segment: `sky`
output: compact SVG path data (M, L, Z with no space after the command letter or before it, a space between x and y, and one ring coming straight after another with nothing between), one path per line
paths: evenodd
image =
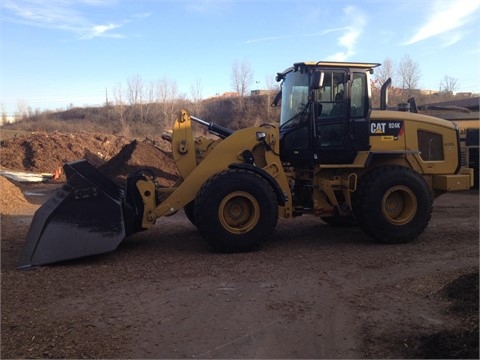
M197 88L205 98L233 90L232 75L234 64L247 63L253 73L252 89L265 89L274 82L275 75L297 62L327 60L383 63L389 57L396 65L407 56L417 63L421 74L418 88L438 90L446 75L457 80L457 91L480 93L480 1L476 0L354 0L176 0L0 0L0 109L11 116L20 109L49 110L64 109L71 106L102 106L120 88L125 89L130 78L138 78L146 86L162 80L176 85L179 94L191 98Z

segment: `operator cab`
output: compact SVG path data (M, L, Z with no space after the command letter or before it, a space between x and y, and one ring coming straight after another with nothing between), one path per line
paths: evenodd
M316 63L297 63L292 67L277 75L277 81L281 81L281 94L280 145L282 161L288 162L295 166L313 166L319 164L347 164L353 162L358 151L369 149L369 129L368 120L371 107L371 97L369 83L369 75L378 64L356 63L318 62Z

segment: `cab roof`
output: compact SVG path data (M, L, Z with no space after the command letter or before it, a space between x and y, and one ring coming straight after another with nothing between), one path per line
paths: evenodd
M278 73L276 78L277 82L282 80L286 74L294 70L298 70L299 68L306 67L324 67L329 68L327 67L334 68L356 68L361 69L368 70L372 73L374 68L380 66L380 63L373 63L351 62L342 62L320 61L315 62L311 61L309 62L298 62L293 64L293 66L288 68L282 72Z
M311 66L334 67L347 67L356 68L371 69L377 67L381 65L380 63L373 63L351 62L339 62L319 61L315 62L311 61L309 62L300 62L294 63L295 68L296 67L305 66Z

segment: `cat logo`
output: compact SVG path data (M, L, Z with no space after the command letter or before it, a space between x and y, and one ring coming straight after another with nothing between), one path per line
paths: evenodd
M372 122L371 125L371 133L374 134L380 135L381 134L385 134L386 123L382 123Z
M398 136L404 135L404 129L403 125L404 125L402 120L398 121L372 121L370 124L370 136L383 136L382 140L387 140L389 141L394 140L398 140Z

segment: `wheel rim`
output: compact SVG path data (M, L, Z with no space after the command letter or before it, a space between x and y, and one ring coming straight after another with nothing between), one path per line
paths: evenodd
M236 192L232 192L225 197L220 204L218 213L221 224L227 230L232 233L238 234L245 233L253 229L258 223L260 216L260 207L258 201L249 193L240 191Z
M415 216L417 209L417 200L415 195L411 189L405 186L398 185L391 188L384 195L382 201L382 211L385 218L391 223L395 225L403 225L409 223Z

